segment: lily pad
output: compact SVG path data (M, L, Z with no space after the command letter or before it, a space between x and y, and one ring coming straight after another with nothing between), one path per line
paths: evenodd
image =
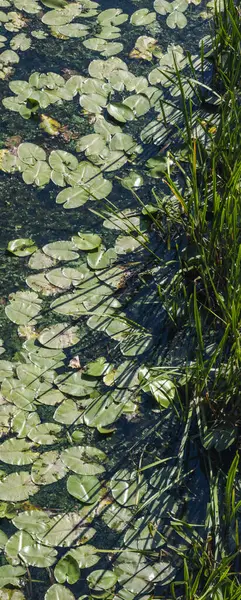
M35 426L28 432L28 437L34 442L38 444L45 445L51 445L58 441L57 434L59 434L62 428L58 425L53 423L49 423L45 422Z
M53 242L45 245L43 248L43 252L52 258L59 260L66 261L74 260L78 258L80 256L74 251L76 248L73 243L74 242L66 241L56 241L58 242Z
M64 477L66 473L66 468L61 460L60 460L58 451L50 451L42 454L34 463L32 467L31 476L33 482L38 485L48 485L54 483L58 481Z
M34 242L30 239L23 238L19 238L8 243L8 245L7 250L17 256L24 257L30 255L36 251L37 247Z
M71 448L64 450L61 454L61 458L65 465L71 470L78 474L83 475L94 475L99 474L105 471L103 463L106 459L105 453L98 449L93 447L87 446L79 446Z
M0 500L12 502L19 502L28 499L30 495L37 494L38 488L31 480L30 474L25 471L17 473L13 473L3 478L0 482Z
M93 250L99 247L101 243L101 238L99 235L90 233L84 233L80 232L79 231L78 236L74 236L72 239L74 243L80 250L87 251Z
M70 475L67 481L67 489L69 493L76 498L81 502L87 504L91 504L95 503L99 500L100 496L100 484L96 476L88 476Z
M112 588L116 585L117 581L117 578L113 571L107 570L96 570L91 573L87 578L88 583L91 590L103 592Z
M44 346L48 348L57 348L55 349L63 348L67 348L72 346L79 342L79 338L78 331L78 327L69 327L69 323L59 323L43 330L39 336L38 341Z
M103 269L111 265L114 260L115 260L117 256L115 250L112 248L106 250L102 245L97 251L93 251L87 255L87 262L90 268L95 269L93 270L99 269Z
M125 104L118 102L114 102L116 103L111 103L107 105L107 110L111 117L112 117L117 121L123 123L133 120L136 117L130 107L125 105Z
M125 507L134 506L138 506L140 501L147 490L147 485L142 475L138 476L136 471L130 472L126 469L122 469L114 474L110 482L112 494L115 500L120 504Z
M84 545L79 547L75 549L71 549L68 555L71 555L76 561L81 569L83 568L84 569L89 568L96 564L100 559L100 558L96 553L96 548L93 546L86 544Z
M45 595L44 600L75 600L74 596L70 590L64 586L59 584L53 584L48 590Z
M36 458L38 458L38 453L32 451L33 444L29 443L22 439L11 438L7 440L0 445L0 460L8 464L21 466L26 465L33 463Z
M72 585L78 581L80 576L80 572L79 567L75 559L69 553L62 557L56 565L54 571L54 576L57 582L62 584L66 582Z

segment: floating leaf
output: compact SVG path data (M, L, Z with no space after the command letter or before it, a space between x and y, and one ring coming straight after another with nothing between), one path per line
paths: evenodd
M170 2L166 0L154 0L154 4L153 6L156 12L162 15L165 15L171 12L172 10L172 2Z
M147 490L147 486L143 477L138 475L135 471L129 472L126 468L116 472L112 478L110 483L112 494L116 501L123 506L137 506L143 496Z
M43 248L43 252L52 258L65 261L74 260L78 258L79 256L76 251L75 253L74 251L75 247L73 243L74 242L66 241L56 241L58 242L53 242L45 245Z
M50 548L46 546L39 543L35 543L32 545L28 545L22 549L20 555L23 560L27 565L31 565L39 568L43 568L50 567L56 560L57 552L54 548Z
M76 560L81 570L82 568L84 569L89 568L97 563L100 559L100 558L96 553L96 548L93 546L86 544L82 546L75 549L71 549L68 555L70 555Z
M46 512L39 510L30 510L18 513L15 517L14 515L13 523L15 527L20 530L23 530L29 533L34 537L42 532L46 530L47 523L48 525L50 521L50 518Z
M90 392L90 389L88 389L88 382L83 377L81 371L77 371L73 373L70 371L57 377L54 382L57 386L62 392L73 396L82 397L88 396ZM95 381L94 384L95 386Z
M54 576L57 582L62 584L66 582L72 585L78 581L80 576L80 572L79 567L75 559L69 553L62 557L56 565L54 571Z
M106 146L106 142L104 138L99 134L91 134L83 137L77 142L76 147L77 152L85 152L87 156L93 154L97 154L101 152Z
M41 161L45 161L46 159L46 154L44 150L40 147L32 143L23 143L19 145L18 150L18 156L20 160L24 163L29 166L34 166L36 162Z
M55 348L57 349L62 348L66 348L75 345L80 340L78 333L78 327L69 327L68 323L59 323L43 330L39 336L38 341L44 346L48 348Z
M13 50L18 50L25 51L29 49L31 45L31 40L26 34L22 33L18 34L11 39L10 45Z
M166 21L167 25L172 29L175 29L177 26L179 29L183 29L187 24L187 19L185 15L181 12L177 10L175 10L169 14Z
M50 268L50 267L54 266L55 262L56 261L49 256L40 251L36 251L30 258L28 264L29 268L38 270Z
M45 422L35 426L28 432L28 437L34 442L38 444L45 445L50 445L59 440L56 435L60 433L61 429L59 425L53 423L49 423Z
M96 234L78 232L78 236L74 236L72 239L75 245L81 250L88 251L93 250L99 247L101 243L101 238L100 236Z
M78 474L83 475L94 475L102 473L105 469L102 463L105 461L106 457L105 453L98 449L94 447L86 446L79 446L71 448L64 450L61 454L61 458L65 465L71 470Z
M149 12L148 8L144 8L136 11L132 14L130 21L132 25L137 26L144 26L148 25L154 21L156 20L156 16L155 12Z
M124 104L119 102L115 102L115 103L108 104L107 109L108 113L116 120L120 122L124 123L135 118L133 111L129 107Z
M51 546L56 546L67 547L71 546L78 541L78 543L84 543L90 539L95 533L95 529L83 525L83 516L77 512L68 512L68 514L60 514L55 516L46 523L44 532L39 533L38 536L42 543Z
M98 591L103 591L101 592L108 590L112 588L116 585L117 581L117 578L113 571L107 570L96 570L91 573L87 578L88 583L91 590Z
M129 252L132 252L140 247L140 242L138 239L131 236L118 236L115 243L115 249L118 255L119 254L125 254Z
M87 262L90 268L95 269L103 269L107 267L112 264L112 263L116 258L117 256L115 250L111 248L107 250L102 246L96 251L93 251L87 255Z
M81 415L81 413L78 408L76 404L72 399L68 398L69 399L64 400L61 404L56 410L54 414L54 418L56 422L62 423L66 425L70 425L74 423Z
M66 473L66 469L63 463L60 459L57 451L44 452L35 462L33 466L32 465L31 477L34 483L38 485L48 485L54 483L58 481L64 477Z
M11 438L6 440L0 446L0 460L8 464L21 466L26 465L33 463L36 458L38 458L38 453L32 451L33 444L29 443L22 439Z
M24 575L26 571L24 567L20 566L15 567L10 565L5 565L0 567L0 587L3 588L8 585L16 586L20 586L20 578ZM13 592L13 595L11 596L14 600L14 592L12 589L11 592ZM16 600L18 600L19 599L17 597ZM5 600L4 598L3 596L3 600ZM19 600L21 600L20 596ZM5 599L8 600L8 598Z
M34 541L30 534L24 531L19 531L12 535L9 539L6 545L5 551L7 556L11 561L14 565L20 563L21 550L26 546L33 545Z
M31 239L23 238L19 238L8 243L7 250L13 254L17 256L24 257L33 254L37 249L36 245L35 244Z
M121 506L115 502L113 502L108 506L103 508L103 513L101 516L107 526L116 531L122 533L125 529L128 523L133 517L132 512L128 509L119 507Z
M147 113L150 109L150 103L148 99L145 95L141 94L135 94L128 97L128 98L123 101L123 105L127 106L133 111L134 115L138 117L143 115Z
M56 204L64 204L64 209L70 209L79 207L86 203L89 198L90 194L88 190L81 186L71 187L66 188L59 193L56 198Z
M5 311L8 318L15 323L19 325L24 325L31 321L32 325L36 322L34 318L38 315L41 309L41 305L42 301L38 297L38 295L33 292L26 291L24 292L17 292L9 297L10 299L10 304L6 306Z
M75 600L75 598L71 591L62 585L58 584L53 584L48 590L45 595L44 600Z
M90 504L96 503L99 499L100 495L100 484L98 480L95 476L86 476L70 475L67 481L67 489L69 493L83 503Z
M0 482L0 499L11 502L19 502L28 499L30 495L34 495L38 491L38 487L32 482L29 473L25 472L13 473L3 478Z

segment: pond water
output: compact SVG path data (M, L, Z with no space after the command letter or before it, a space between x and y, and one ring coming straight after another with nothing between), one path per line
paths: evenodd
M194 347L192 331L174 325L161 294L163 282L170 281L177 271L177 257L187 243L180 227L180 209L163 179L171 166L165 146L175 152L177 140L175 125L182 125L182 102L175 72L175 63L182 75L187 99L193 95L187 77L202 79L205 74L199 60L201 39L208 49L213 3L157 0L64 2L57 0L0 0L1 43L0 66L1 87L0 178L1 239L0 254L1 284L0 323L3 352L0 362L1 395L0 418L2 440L0 446L1 475L0 488L2 575L3 588L18 588L16 598L56 600L106 596L119 600L148 599L155 590L155 597L170 598L169 582L180 579L181 559L167 547L181 542L172 525L176 518L204 524L208 494L205 468L194 441L182 451L184 427L175 393L175 382L184 376L186 361L192 360ZM164 205L177 215L175 226L171 225Z

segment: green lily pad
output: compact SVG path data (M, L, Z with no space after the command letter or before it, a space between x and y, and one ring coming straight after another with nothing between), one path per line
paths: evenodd
M116 260L117 255L116 254L115 249L111 248L107 250L102 246L96 251L93 251L87 255L87 262L90 268L95 269L93 270L99 269L103 269L111 265L114 260Z
M17 292L10 296L10 304L5 307L5 311L8 318L15 323L19 325L24 325L31 321L32 324L36 323L35 318L39 313L41 309L41 305L42 301L38 297L38 295L33 292L26 291L24 292Z
M0 482L0 500L12 502L19 502L28 499L30 495L34 495L38 491L38 487L31 481L31 478L28 472L24 471L25 472L13 473L3 478Z
M156 20L156 13L154 12L149 12L148 8L144 8L136 11L132 14L130 21L132 25L137 26L144 26L148 25L154 21Z
M42 187L49 183L50 179L50 169L47 163L43 161L37 161L34 165L30 167L24 168L22 175L23 179L26 184L35 184L39 187Z
M53 423L49 423L45 422L35 426L28 432L28 437L34 442L38 444L45 445L51 445L58 441L57 434L59 434L62 428L58 425Z
M65 209L70 209L79 207L86 203L89 198L90 194L87 188L86 190L84 185L82 188L80 185L75 187L70 187L66 188L59 193L56 198L56 204L63 204Z
M126 468L116 472L112 478L110 483L112 494L115 500L120 504L125 507L133 506L137 506L142 498L145 494L147 490L147 486L145 481L142 476L138 476L135 471L129 472Z
M74 236L72 239L74 243L80 250L87 251L93 250L99 247L101 243L101 238L100 236L96 234L78 232L78 236Z
M101 516L104 521L106 525L115 531L122 533L125 529L127 527L128 523L133 517L132 513L129 509L125 508L121 508L119 504L113 501L109 506L105 507Z
M18 34L11 39L10 45L13 50L18 50L25 51L29 49L31 45L31 38L29 38L26 34L22 33L21 33L19 34Z
M106 458L105 453L96 448L88 446L79 446L71 448L64 450L61 454L61 459L68 468L78 474L83 475L94 475L99 474L105 471L105 469L102 463Z
M55 260L53 259L49 256L45 254L41 251L36 251L30 258L28 262L28 267L32 269L40 270L43 269L47 269L55 265Z
M125 254L129 252L132 252L137 249L140 248L141 244L142 238L140 238L140 241L138 239L131 236L118 236L115 243L115 249L118 255L119 254Z
M19 410L15 415L12 420L12 429L13 433L16 433L18 438L25 438L31 428L39 424L40 423L40 419L36 411L32 412L27 412L23 410Z
M53 548L50 548L46 546L39 543L33 543L33 545L28 545L22 548L20 555L24 562L29 565L40 568L45 568L49 567L56 562L57 551Z
M79 512L68 512L68 514L60 514L55 516L46 523L45 530L38 534L39 540L44 544L52 546L70 547L78 541L78 543L84 543L90 539L95 533L95 529L83 525L83 520Z
M96 503L100 497L100 484L98 480L95 476L88 476L70 475L67 481L67 489L69 493L83 503L90 504Z
M21 143L18 148L18 156L20 160L24 163L29 166L34 166L36 162L41 161L45 161L46 159L46 154L44 150L40 147L32 143Z
M91 573L87 578L88 583L91 590L103 592L112 588L116 585L117 582L117 578L113 571L107 570L96 570Z
M81 570L82 568L84 569L89 568L96 564L100 559L100 558L96 553L96 548L93 546L86 544L82 546L75 549L71 549L68 555L70 555L76 560Z
M81 414L76 404L72 399L68 398L68 399L64 400L61 404L56 410L54 414L54 420L58 422L66 425L70 425L77 421Z
M150 103L148 98L143 94L135 94L128 97L128 98L123 101L123 105L127 106L133 111L134 115L138 117L143 115L147 113L150 109Z
M44 600L75 600L74 596L70 590L64 586L59 584L53 584L48 590L45 595Z
M60 460L58 451L50 451L42 454L34 463L32 467L31 476L33 482L38 485L49 485L58 481L64 477L66 473L66 468L61 460Z
M0 567L0 574L1 588L3 588L8 585L16 586L20 586L20 578L24 575L25 575L26 570L24 567L20 566L15 567L10 565L5 565ZM14 593L12 589L13 594L12 598L14 599ZM18 600L19 599L17 597L16 600ZM20 598L19 600L21 600L21 596ZM4 597L3 600L5 600Z
M38 453L32 451L33 444L29 443L22 439L11 438L6 440L0 446L0 460L8 464L21 466L30 464L34 462L34 460L38 458Z
M118 419L122 413L123 409L122 405L115 403L113 398L111 395L106 397L104 396L97 399L88 407L85 410L83 419L85 424L89 427L104 427L112 423Z
M7 556L15 565L20 563L21 551L25 546L29 546L34 544L34 541L32 537L29 533L22 531L18 531L10 537L6 545L5 551Z
M175 10L169 14L166 21L167 25L172 29L175 29L177 26L179 29L183 29L187 24L187 19L185 15L181 12L177 10Z
M50 523L50 518L46 512L39 510L30 510L28 511L21 512L14 516L13 523L17 529L22 530L31 534L34 539L39 533L40 534L46 530L46 525Z
M52 258L59 260L66 261L75 260L80 256L74 251L76 248L73 243L74 242L66 241L56 241L58 242L53 242L45 245L43 248L43 252Z
M7 250L13 254L17 256L24 257L32 254L37 250L37 246L35 244L31 239L23 238L19 238L8 243Z
M54 571L54 576L57 582L62 584L66 582L72 585L76 583L79 579L80 575L80 570L78 565L75 559L69 553L62 557L56 565Z
M172 10L172 2L170 2L166 0L154 0L154 4L153 6L155 10L158 14L165 15L171 12Z
M136 117L130 107L125 105L125 104L119 102L115 102L113 103L108 104L107 109L108 113L117 121L121 122L122 123L133 120Z
M83 397L88 396L90 392L90 388L87 387L87 382L83 379L81 371L77 371L73 373L69 372L65 373L55 378L54 382L57 386L63 393L68 394L72 396Z
M84 136L77 142L76 149L79 152L85 152L87 156L93 154L100 153L106 146L106 142L104 138L99 134L95 133L96 134L92 134L85 136Z
M48 348L55 348L57 349L70 347L78 343L79 339L78 331L78 327L69 327L69 323L59 323L43 330L39 336L38 341L44 346Z

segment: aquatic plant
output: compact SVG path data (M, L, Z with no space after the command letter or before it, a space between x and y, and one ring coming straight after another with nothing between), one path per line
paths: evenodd
M15 354L11 353L7 339L1 340L0 353L7 352L0 362L1 397L0 498L2 564L0 568L1 593L7 599L39 598L47 600L69 600L102 597L113 600L147 600L156 592L167 598L239 599L239 528L240 493L238 455L232 457L237 444L240 413L238 400L240 357L240 248L239 244L240 168L238 157L241 129L235 125L240 114L239 13L230 0L222 6L209 7L214 20L215 36L200 41L200 50L190 53L177 43L169 44L164 52L158 42L161 23L173 29L184 27L193 7L183 2L155 1L153 6L135 9L130 17L119 8L101 11L99 3L90 0L74 3L63 0L1 0L0 19L5 30L16 33L0 56L2 79L11 77L22 53L45 44L46 37L63 49L76 37L91 59L88 65L58 72L55 66L41 72L35 68L22 79L14 79L4 84L3 115L15 114L25 139L5 138L0 151L0 167L6 181L17 182L28 194L45 192L56 199L55 214L64 207L76 220L68 232L39 236L28 233L8 239L5 249L9 263L24 273L24 285L16 286L2 306L6 318L17 327ZM192 449L202 453L206 479L194 471ZM124 60L124 23L130 37L129 62ZM104 224L101 230L86 220L85 203L92 217ZM116 191L125 194L118 204ZM4 47L9 38L3 35L0 40ZM231 452L225 465L223 451ZM206 508L195 513L195 504ZM144 184L150 181L150 195ZM193 18L200 18L196 7ZM29 33L18 33L24 26ZM67 110L68 126L63 119Z

